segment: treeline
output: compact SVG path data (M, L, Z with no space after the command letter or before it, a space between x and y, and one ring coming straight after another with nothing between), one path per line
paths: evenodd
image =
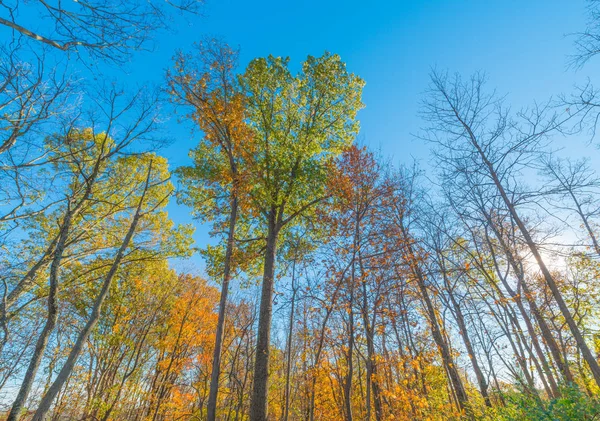
M101 0L65 8L44 2L27 2L50 21L45 34L34 33L19 20L19 2L8 7L10 19L0 20L12 35L1 56L0 127L0 418L10 420L254 420L591 420L600 415L599 246L600 179L589 158L569 159L554 151L555 139L593 135L599 118L597 94L591 83L574 93L525 110L513 111L479 73L467 78L434 71L420 110L424 128L417 136L431 147L434 164L426 175L417 165L399 166L355 143L363 84L334 53L306 59L295 75L284 57L257 58L240 70L237 51L212 38L175 57L161 90L129 91L107 83L95 88L52 59L121 64L166 24L170 6L193 14L198 4L113 3ZM166 107L172 107L203 134L187 165L171 171L160 150L167 142L162 126ZM211 226L214 245L199 244L207 275L174 271L172 258L188 258L194 251L191 226L174 224L165 209L173 198L187 206L198 222ZM582 66L599 52L596 2L591 2L591 24L579 37L573 65Z

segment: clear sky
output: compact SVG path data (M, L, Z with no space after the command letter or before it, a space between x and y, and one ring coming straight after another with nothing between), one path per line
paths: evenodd
M136 83L145 80L160 81L176 49L189 50L194 42L206 35L219 36L232 45L240 47L242 68L252 58L270 54L290 57L293 64L297 64L309 54L319 55L325 51L339 53L350 69L368 82L364 92L365 109L360 113L363 141L401 159L407 154L423 155L420 147L411 140L410 133L417 131L420 125L417 112L421 95L427 86L429 70L433 67L467 75L478 70L486 71L490 78L490 86L509 94L509 101L517 106L570 90L572 83L598 71L598 66L589 66L578 72L567 69L567 55L573 52L572 39L565 34L583 30L586 19L585 0L462 0L398 1L316 0L277 1L208 0L204 18L178 21L176 30L160 37L157 51L133 57L130 76ZM176 145L176 151L184 153L190 145L188 136L184 136Z
M419 102L428 85L428 74L433 67L466 75L481 70L488 73L490 87L508 95L507 100L516 108L571 90L574 84L599 73L600 59L577 72L567 68L567 56L574 52L573 38L566 35L584 29L587 16L585 0L442 0L417 1L295 0L207 0L204 16L175 20L172 32L160 34L155 51L135 54L125 72L107 71L128 84L161 83L175 50L189 51L194 43L206 36L216 36L241 49L241 69L254 57L271 54L290 57L296 67L308 54L319 55L326 51L338 53L347 64L349 70L361 76L366 82L363 100L367 107L360 112L361 128L360 140L396 162L408 162L413 156L427 166L427 148L410 134L417 132L421 124L418 116ZM187 163L187 152L195 144L198 134L191 136L189 127L173 118L166 125L175 142L163 152L174 167ZM190 222L189 211L174 203L169 209L176 222ZM199 245L207 241L206 229L199 227L196 236ZM581 151L585 142L571 139L569 150ZM588 148L586 154L599 154L595 148Z
M326 51L339 53L350 69L367 81L364 93L365 109L360 112L361 128L360 141L398 162L407 162L414 157L427 167L428 148L413 137L421 125L418 115L419 103L427 87L430 68L437 68L467 75L480 69L488 74L490 87L507 94L507 101L516 108L571 90L574 84L597 74L600 67L594 62L577 72L567 67L568 55L574 53L573 38L566 35L584 29L587 17L585 0L465 0L395 1L321 0L275 1L208 0L204 17L178 21L174 31L161 36L155 52L135 55L129 68L129 78L137 83L145 81L160 82L173 54L177 49L188 50L203 36L216 36L241 49L241 68L254 57L271 54L291 57L292 65L297 65L309 54L318 55ZM172 119L168 124L175 141L165 152L174 167L186 163L187 150L195 143L187 128ZM171 209L172 218L182 222L189 221L186 208L173 205ZM199 226L196 238L199 243L207 241L206 230ZM571 139L572 149L581 150L586 142ZM598 154L594 148L587 148L586 153Z

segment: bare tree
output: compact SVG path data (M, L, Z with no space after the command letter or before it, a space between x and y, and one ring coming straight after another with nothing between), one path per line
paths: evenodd
M6 46L0 47L0 132L0 155L14 146L18 139L22 138L29 132L34 130L57 114L63 112L66 106L65 102L74 87L74 83L64 73L59 71L57 67L46 69L43 51L41 55L34 54L26 59L20 56L23 48L18 41Z
M457 238L457 234L452 234L445 217L434 212L436 207L432 206L426 217L424 230L427 234L424 240L428 245L428 249L432 250L432 260L436 267L438 274L437 278L441 278L444 291L447 295L450 309L459 329L459 335L462 339L478 383L480 391L486 405L491 408L491 403L488 392L488 382L480 366L467 324L465 315L461 305L463 300L458 291L457 284L464 282L464 265L460 265L460 262L453 261L456 257L452 239Z
M578 68L582 67L600 52L600 0L587 0L588 6L588 21L585 29L581 32L573 34L575 37L575 41L576 53L571 56L569 62L571 66Z
M458 409L466 414L469 419L475 419L464 382L460 375L453 355L453 351L446 335L438 312L433 288L428 263L427 253L415 231L415 227L419 212L417 208L421 195L418 191L416 184L417 173L398 172L392 180L395 193L389 202L390 227L388 232L394 233L399 242L397 248L402 254L402 259L408 269L411 279L416 283L433 338L438 350Z
M540 246L534 238L535 234L522 210L526 195L519 194L518 174L531 167L545 150L545 142L550 134L556 133L569 118L549 113L547 106L535 107L530 111L517 114L518 119L513 119L496 95L485 94L485 76L476 75L464 82L458 75L451 79L447 75L433 72L431 91L424 104L423 116L430 124L423 138L438 146L437 156L448 182L455 178L473 175L486 188L479 191L494 197L499 197L507 214L518 229L521 240L533 257L576 342L596 381L600 386L600 368L569 308L557 283L542 254Z
M587 160L562 160L550 157L545 162L544 172L550 183L547 187L547 191L544 197L554 209L560 209L567 212L567 216L560 219L576 231L577 226L565 220L572 214L576 216L576 222L583 226L591 248L599 259L600 257L600 243L597 237L595 220L600 214L600 203L597 199L598 191L600 187L600 180L591 168Z
M158 1L95 0L86 2L70 2L36 0L32 2L14 0L10 2L2 2L0 23L12 32L14 37L24 36L50 47L65 52L79 54L85 52L88 56L110 62L123 63L133 51L143 48L148 48L153 36L158 29L169 29L171 9L183 12L198 13L204 0L187 0L158 2ZM25 16L34 16L44 23L41 32L36 32L25 20Z

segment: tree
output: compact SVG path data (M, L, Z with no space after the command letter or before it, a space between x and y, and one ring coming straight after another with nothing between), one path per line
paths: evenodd
M461 300L457 292L457 284L461 283L461 263L457 264L452 260L457 259L460 263L460 257L455 255L455 248L450 245L456 237L449 233L450 229L443 215L436 214L433 205L427 216L424 229L427 234L425 241L431 251L432 259L438 269L438 278L442 278L442 288L447 295L450 307L459 329L459 334L462 339L476 377L481 394L487 407L492 407L488 391L488 383L480 366L467 325L465 315L461 305ZM450 237L449 241L444 236Z
M178 54L174 71L167 75L173 99L178 103L192 109L191 116L205 136L191 154L194 161L194 167L183 167L178 170L184 189L181 195L183 202L193 207L195 215L204 221L213 221L215 234L226 230L225 251L219 266L222 286L219 307L219 317L217 325L207 417L209 421L214 421L216 417L222 347L229 285L235 266L233 259L240 198L240 189L244 188L244 167L240 168L241 149L247 148L252 141L252 135L245 121L245 96L236 80L237 52L217 40L208 40L198 45L197 56ZM228 221L222 220L223 215Z
M414 231L415 222L419 214L417 206L418 192L415 182L416 175L397 173L392 181L394 188L388 204L390 212L389 232L393 234L398 244L394 247L401 252L404 263L410 272L410 279L415 282L427 316L432 335L438 350L459 410L467 415L468 419L474 419L474 413L467 394L467 390L456 365L452 349L447 338L434 300L436 293L431 281L434 277L428 269L428 254Z
M74 122L68 122L64 132L46 138L52 163L59 177L54 180L56 187L66 192L66 198L58 202L59 206L50 208L53 213L38 215L37 222L47 241L41 257L36 261L23 274L18 276L16 284L7 295L2 304L2 318L15 316L8 313L15 304L36 285L37 278L42 275L48 265L48 302L45 326L38 339L26 373L8 418L17 420L29 393L50 336L57 322L61 274L71 255L79 255L80 261L119 246L111 236L105 237L107 233L112 233L118 238L123 227L112 221L128 207L128 192L119 185L126 180L126 165L136 164L135 157L128 159L120 156L141 139L149 139L155 124L153 111L155 102L144 103L139 96L120 104L121 94L111 90L108 108L110 112L108 121L104 120L107 131L98 133L94 128L80 129L74 126ZM139 106L137 115L122 126L115 114L124 119L135 105ZM99 247L93 234L109 239L107 243ZM116 140L109 135L114 129L124 129ZM88 121L94 126L100 126L93 113ZM53 223L54 218L59 221L56 228ZM22 305L17 311L23 311Z
M0 47L1 60L0 58L0 109L2 113L0 120L0 129L3 134L0 140L0 154L5 153L30 132L40 129L43 123L64 112L63 110L69 108L66 101L73 92L75 85L74 81L55 68L49 70L45 69L43 57L34 57L31 63L24 61L19 55L19 45L11 46ZM14 213L8 214L14 217Z
M330 231L340 238L336 243L338 247L337 254L350 260L345 264L348 269L341 276L348 292L348 330L346 334L348 339L346 360L347 368L344 384L344 412L347 420L353 420L352 397L353 365L356 331L354 316L356 306L359 310L367 344L366 369L366 409L364 419L371 419L372 394L376 420L380 421L383 416L379 381L377 377L377 364L375 352L376 325L379 310L377 305L382 303L382 278L375 275L377 267L384 262L371 256L377 256L379 250L372 247L384 236L377 222L384 217L380 212L382 198L387 190L382 179L382 168L371 153L364 148L350 146L342 155L338 161L338 167L331 177L329 188L333 193L333 204L330 210L332 222ZM371 305L370 292L374 295Z
M128 198L133 198L134 203L130 207L134 210L131 222L102 282L102 286L94 302L87 320L71 349L68 357L53 383L45 394L33 418L35 420L43 420L55 398L71 374L72 370L100 316L102 307L105 301L113 281L131 243L142 218L150 216L154 212L165 205L172 192L172 186L168 184L168 174L166 170L166 159L159 160L151 156L147 157L142 155L139 160L143 162L138 169L132 161L128 161L120 172L131 175L131 179L127 184L140 188L139 194L128 194ZM148 161L145 179L135 181L135 177L144 177L144 161ZM137 204L134 202L138 196Z
M329 161L351 142L358 129L355 117L361 106L360 100L363 82L345 69L345 65L337 55L325 54L318 58L309 56L303 64L299 75L293 77L288 68L288 59L271 57L252 60L240 81L247 95L247 113L254 140L244 151L244 165L248 168L251 185L248 194L252 202L253 216L261 217L266 239L258 330L257 348L250 415L251 421L265 421L267 416L267 390L273 289L275 272L275 263L278 241L283 229L292 225L298 216L308 214L326 195L324 189Z
M42 1L26 2L18 0L9 4L5 4L3 10L5 15L0 17L0 23L13 33L13 38L26 37L57 50L79 54L84 52L93 58L122 63L128 58L132 51L142 48L146 48L157 30L167 28L169 24L170 8L183 12L199 13L203 0L182 0L178 2L137 2L98 0L68 4L59 1L51 2ZM45 24L39 33L24 22L28 16L34 16Z
M484 92L485 78L477 74L465 83L457 76L450 80L446 75L432 73L432 89L422 114L431 124L424 138L440 146L437 156L448 178L474 180L491 186L486 190L479 191L492 196L499 197L509 217L518 229L523 241L534 258L574 338L598 385L600 385L600 367L584 338L557 284L542 255L531 228L527 226L526 220L518 209L520 187L513 176L531 165L536 156L541 154L547 137L560 129L569 116L560 119L558 115L548 113L545 108L537 108L530 112L519 114L520 121L512 120L498 99Z
M584 66L587 62L600 53L600 2L597 0L588 0L588 20L586 28L581 32L575 34L575 41L576 53L571 56L570 64L575 67L580 68Z

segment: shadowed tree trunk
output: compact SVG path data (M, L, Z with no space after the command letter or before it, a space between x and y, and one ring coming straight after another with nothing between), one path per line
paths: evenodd
M289 416L290 396L291 365L292 363L292 346L294 321L296 298L298 288L296 285L296 262L297 256L294 256L294 260L292 264L292 289L291 306L289 318L289 326L288 335L286 343L287 352L286 359L285 384L284 396L285 394L284 402L283 421L288 421Z

